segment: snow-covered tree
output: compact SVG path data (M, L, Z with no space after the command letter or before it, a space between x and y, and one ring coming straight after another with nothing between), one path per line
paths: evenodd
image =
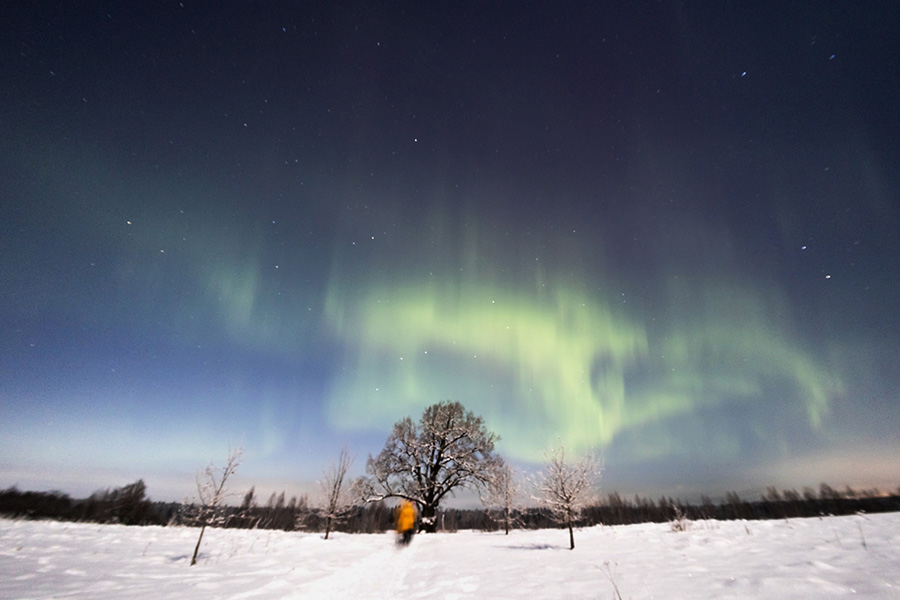
M206 527L223 523L225 516L225 500L228 496L225 491L226 484L242 461L242 450L239 446L237 449L229 450L225 467L217 468L211 463L202 471L197 474L196 479L198 494L197 498L198 502L192 505L193 512L191 520L201 528L191 561L191 566L196 564L199 550Z
M568 528L570 541L570 550L575 548L573 527L586 505L593 497L602 472L601 462L592 454L586 454L573 464L566 463L564 447L560 446L547 453L545 470L536 477L534 484L536 493L534 499L549 509L553 518Z
M345 480L353 459L346 448L342 448L337 462L331 464L319 484L324 496L324 503L322 515L325 519L325 539L328 539L332 525L345 517L352 504L345 488Z
M465 409L459 402L444 401L427 407L418 424L407 417L395 424L383 450L377 457L369 457L366 468L368 476L360 479L355 486L366 501L375 501L393 497L406 499L416 503L420 509L422 531L435 532L435 517L441 501L458 488L481 489L489 484L492 477L503 461L493 450L499 436L487 431L482 418Z
M517 522L516 515L518 504L522 491L522 487L512 467L503 462L492 475L490 483L486 488L481 498L482 502L487 509L490 516L496 521L501 522L507 535L509 531Z

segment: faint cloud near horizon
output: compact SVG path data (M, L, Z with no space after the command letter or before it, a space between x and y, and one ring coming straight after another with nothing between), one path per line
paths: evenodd
M900 445L896 445L893 449L889 447L867 448L863 445L856 447L833 449L823 452L781 458L752 469L749 475L754 479L771 481L770 485L788 489L797 489L808 486L817 489L822 482L836 488L850 487L856 490L877 488L884 493L900 489Z

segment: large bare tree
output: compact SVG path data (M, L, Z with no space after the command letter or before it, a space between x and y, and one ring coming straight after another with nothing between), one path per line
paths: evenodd
M570 550L575 548L573 527L587 503L592 500L602 473L602 465L594 454L585 454L573 464L566 461L564 448L560 446L547 453L545 470L537 476L534 485L537 495L533 498L549 509L553 518L568 528L570 541Z
M228 495L225 490L227 482L242 462L242 448L238 447L237 449L229 449L226 464L223 468L217 468L211 463L202 472L198 472L196 479L198 494L198 504L192 506L194 510L193 521L201 527L191 560L191 566L196 564L199 550L206 527L223 523L224 517L224 502Z
M420 509L422 531L435 532L435 516L442 500L458 488L478 489L488 485L504 461L494 452L494 445L500 438L486 429L482 418L465 409L459 402L444 401L427 407L418 424L408 417L396 423L381 453L376 457L369 456L366 467L367 475L356 483L365 501L376 501L391 497L402 498L417 503Z

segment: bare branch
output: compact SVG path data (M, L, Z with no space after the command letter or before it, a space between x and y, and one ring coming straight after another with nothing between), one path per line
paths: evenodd
M191 561L192 566L196 564L197 557L204 532L207 526L221 524L224 519L223 507L225 499L230 495L225 492L226 485L229 479L236 471L243 459L243 449L239 447L234 449L229 448L225 467L218 469L211 463L202 471L197 473L196 480L198 495L198 504L191 504L194 508L193 521L201 528Z
M492 472L489 481L480 497L490 517L502 523L507 536L511 528L518 524L517 514L522 487L512 467L506 464L498 465Z
M602 463L592 454L586 454L573 464L566 463L564 447L558 446L546 454L545 470L532 482L537 493L533 498L550 510L551 515L554 519L568 527L570 539L570 549L574 549L574 538L573 527L587 503L592 499L602 472Z
M320 484L325 500L323 515L326 521L325 532L325 539L328 539L332 524L346 516L348 508L352 505L351 499L347 497L345 486L345 479L354 459L345 446L341 451L337 462L331 464Z
M420 505L423 529L430 530L439 504L444 497L459 488L481 489L491 481L490 474L503 460L494 453L494 444L500 438L487 431L481 418L468 411L458 402L442 402L426 408L418 425L408 417L396 423L381 453L376 457L369 457L366 468L369 477L356 483L357 491L369 500L395 497L408 499Z

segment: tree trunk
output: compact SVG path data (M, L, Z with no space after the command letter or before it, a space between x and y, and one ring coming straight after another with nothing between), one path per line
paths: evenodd
M570 541L570 550L574 549L575 545L574 538L573 527L571 521L568 522L568 526Z
M324 539L328 539L331 526L332 517L327 517L326 519L325 534Z
M203 535L206 525L204 524L201 529L193 554L190 565L193 566L197 563L197 558Z
M436 507L432 505L423 505L420 517L420 532L433 533L436 531Z

